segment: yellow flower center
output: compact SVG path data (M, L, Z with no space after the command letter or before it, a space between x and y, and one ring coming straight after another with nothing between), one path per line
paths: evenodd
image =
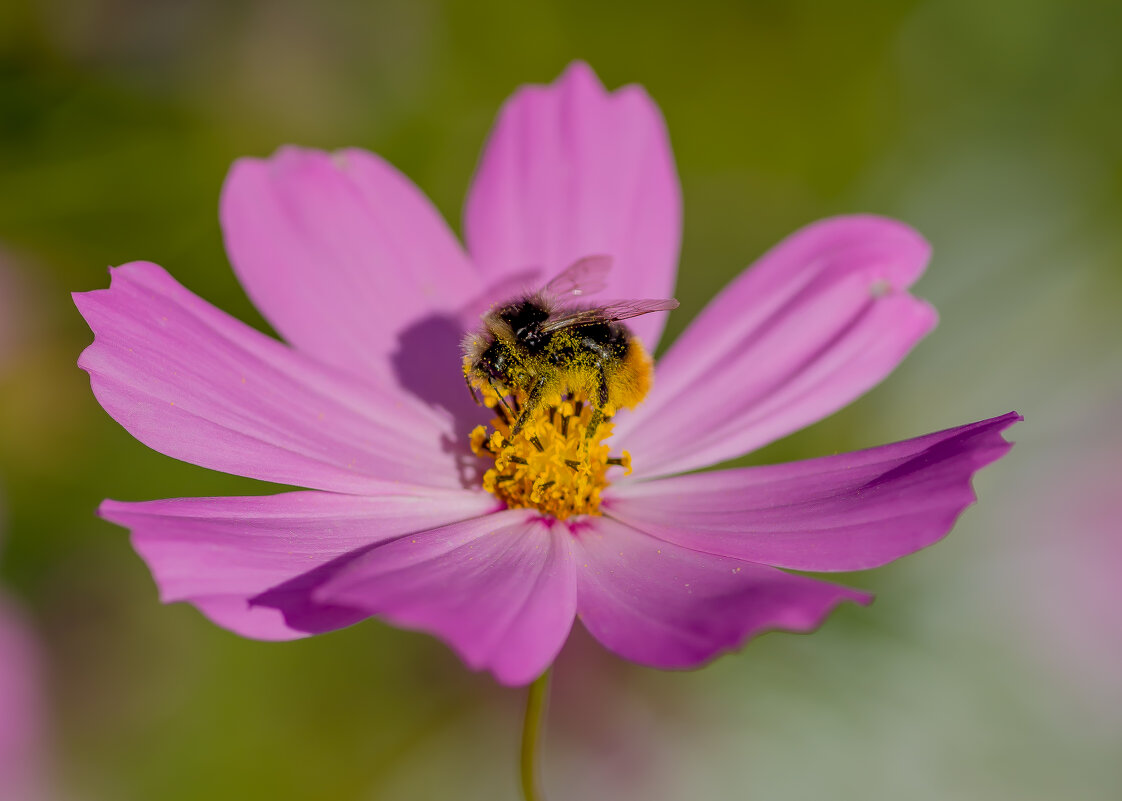
M488 387L479 387L484 403L497 412L490 433L485 426L479 425L471 432L471 448L476 455L494 460L494 466L486 471L483 478L483 488L503 500L509 508L535 508L560 520L583 514L599 515L601 491L608 485L606 474L610 467L618 466L631 473L630 456L626 451L618 458L609 457L610 447L602 442L613 434L610 418L614 411L610 406L603 408L603 418L590 438L586 436L595 409L582 395L554 396L545 400L512 440L510 431L524 398L501 399Z

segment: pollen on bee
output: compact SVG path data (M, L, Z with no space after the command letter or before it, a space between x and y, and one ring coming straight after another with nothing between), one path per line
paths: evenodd
M630 473L630 454L610 457L610 447L603 442L612 434L611 422L600 422L592 436L585 436L593 420L594 406L583 397L553 395L543 402L517 435L510 437L512 423L499 413L491 422L492 431L478 425L470 434L470 444L475 455L495 460L483 477L483 488L503 500L509 508L535 508L559 520L583 514L600 515L601 492L608 484L606 474L611 467L620 466ZM488 388L480 388L485 405L497 411L499 400ZM605 406L605 419L615 410Z

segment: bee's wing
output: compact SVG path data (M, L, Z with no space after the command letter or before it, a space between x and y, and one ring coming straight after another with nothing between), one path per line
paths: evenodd
M542 332L547 333L566 328L591 324L618 321L654 312L677 309L680 303L675 299L635 299L614 301L592 308L563 311L551 317L542 327Z
M591 255L578 260L547 283L542 290L545 295L555 298L561 298L565 296L583 296L593 294L604 289L607 284L607 276L612 266L612 257L607 255Z

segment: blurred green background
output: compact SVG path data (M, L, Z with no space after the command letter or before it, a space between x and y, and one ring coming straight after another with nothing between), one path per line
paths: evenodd
M0 5L0 257L12 344L0 362L0 480L6 515L0 581L27 611L43 649L55 797L85 801L516 798L514 758L522 697L464 669L438 641L371 622L327 636L282 645L239 640L183 605L163 607L124 532L94 518L99 500L264 492L273 488L172 461L141 446L99 409L74 361L91 336L66 293L107 286L107 265L150 258L215 305L268 331L236 283L223 254L215 209L225 169L239 155L266 155L281 143L374 149L413 177L455 225L477 155L499 104L519 83L551 81L572 58L587 59L608 86L642 82L665 111L684 189L685 235L672 338L717 290L767 247L806 222L831 214L870 210L908 220L934 243L935 261L916 289L940 310L942 324L886 383L840 414L750 457L755 462L801 458L891 441L1016 409L1028 419L1011 432L1017 448L976 482L981 501L937 548L850 581L880 596L871 609L843 608L814 636L768 635L697 673L660 673L622 663L579 636L561 657L544 772L551 799L1115 799L1122 796L1121 441L1116 417L1122 397L1122 3L1000 0L612 4L570 1L535 4L418 1L326 3L151 0L8 0Z

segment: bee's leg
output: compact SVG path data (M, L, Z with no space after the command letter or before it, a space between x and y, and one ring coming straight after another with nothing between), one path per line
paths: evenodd
M540 377L531 390L527 397L516 422L510 432L511 439L519 433L541 402L547 382L545 377Z
M585 439L590 440L595 434L603 418L603 407L607 405L609 397L609 390L607 380L606 362L611 358L611 354L602 344L592 337L585 337L582 341L583 346L598 357L593 367L597 377L597 384L594 396L590 399L593 410L588 427L585 433Z
M471 381L469 376L466 372L464 375L466 384L473 399L476 405L481 405L482 402L477 393L474 386Z
M496 395L498 399L498 403L493 408L508 424L515 419L515 415L507 404L505 397L496 386L493 381L488 381L490 387Z
M607 382L607 374L604 368L603 362L598 362L596 366L598 374L598 386L592 414L590 418L589 426L585 434L585 439L591 439L594 435L603 419L603 407L607 405L609 397L609 390Z
M585 439L588 440L592 438L602 420L603 416L601 407L594 407L590 420L589 426L585 433Z

